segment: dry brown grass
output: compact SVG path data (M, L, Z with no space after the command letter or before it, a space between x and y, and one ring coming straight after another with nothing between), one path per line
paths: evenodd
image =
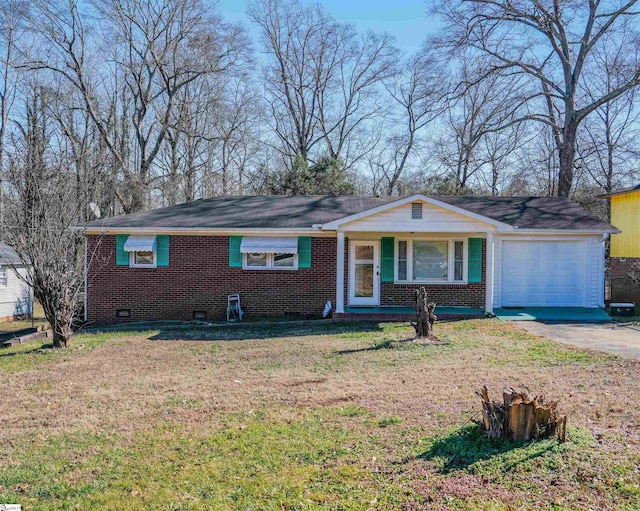
M0 471L36 462L20 455L27 440L43 446L52 438L103 435L127 449L146 437L167 435L167 442L173 441L175 428L191 438L202 438L228 427L250 429L257 413L267 423L290 425L316 416L346 436L339 444L350 450L347 458L330 460L332 470L352 465L363 488L379 495L381 473L404 492L368 505L374 509L413 508L506 509L510 506L543 509L557 504L557 509L633 508L633 498L640 498L637 464L640 460L640 412L635 402L640 392L640 363L557 345L526 333L513 324L481 320L437 325L437 334L446 342L442 345L420 345L406 342L412 331L407 325L285 326L242 329L134 333L108 341L90 350L81 349L14 372L0 373L3 395L0 419L4 444L0 450ZM495 396L505 386L526 387L560 401L559 409L569 416L569 425L585 429L584 449L558 455L564 463L583 463L568 469L564 466L555 474L544 467L509 484L502 468L469 469L441 466L434 455L424 455L438 435L465 425L478 416L479 403L474 391L486 383ZM35 495L5 485L5 496L19 496L36 507L57 508L60 498ZM101 477L84 468L70 467L64 477L67 485L87 484ZM342 507L319 496L308 509L361 508L355 505ZM79 456L89 459L106 448L99 443L85 445ZM609 468L614 467L624 479L624 490L616 491ZM204 497L197 498L193 507L212 508ZM264 509L279 509L278 505L264 496ZM75 344L91 343L91 335L76 337ZM149 487L130 491L153 492Z

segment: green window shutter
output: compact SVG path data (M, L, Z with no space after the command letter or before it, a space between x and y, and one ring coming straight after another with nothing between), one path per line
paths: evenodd
M233 236L229 236L229 267L242 267L242 253L240 252L240 248L243 236L231 235Z
M302 236L298 238L298 268L311 268L312 258L311 247L312 249L312 240L310 236Z
M469 238L468 243L468 282L473 283L478 283L482 281L482 256L483 238Z
M169 235L157 235L156 238L157 262L157 266L169 266Z
M395 237L381 237L381 258L382 262L381 267L381 282L393 282L395 270L394 265L394 261Z
M116 234L116 265L123 266L129 266L129 253L124 250L124 245L127 240L129 235L123 234Z

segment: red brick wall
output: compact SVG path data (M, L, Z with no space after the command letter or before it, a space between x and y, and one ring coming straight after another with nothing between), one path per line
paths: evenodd
M227 294L240 293L242 307L248 316L286 315L291 314L320 316L328 299L335 305L336 238L312 238L312 268L294 271L280 270L246 270L228 267L228 236L170 236L170 266L149 269L115 265L115 236L89 236L90 254L97 248L90 267L89 276L87 317L89 321L100 323L124 321L171 320L192 320L194 311L206 311L208 319L226 319ZM413 290L424 285L432 298L438 305L484 307L485 289L484 244L482 283L462 284L398 284L381 282L380 301L383 306L413 306ZM348 305L348 238L345 242L345 280L344 287L345 305ZM116 318L117 309L131 309L131 318Z
M115 235L101 237L89 236L90 254L98 241L98 247L90 267L88 291L88 321L101 323L127 320L116 317L116 309L131 309L131 316L127 321L166 320L193 320L193 311L206 311L208 319L226 319L227 294L240 293L242 308L248 316L299 314L320 316L327 300L335 301L336 238L312 238L312 268L293 271L281 270L246 270L228 267L228 236L170 236L170 266L150 269L116 266L115 261Z
M486 241L483 239L482 258L482 279L481 283L457 284L396 284L392 282L381 282L381 306L414 306L413 294L415 289L425 287L428 292L429 299L442 306L485 307L486 269Z
M633 265L636 264L640 266L640 258L617 258L611 257L610 263L611 302L633 302L640 305L640 285L633 283L628 274L633 271Z

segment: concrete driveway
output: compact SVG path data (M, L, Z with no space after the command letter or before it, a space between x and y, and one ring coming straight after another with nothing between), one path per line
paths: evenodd
M640 359L640 325L615 323L591 324L584 323L580 324L574 323L544 323L529 321L518 324L532 333L563 343L583 348L602 351L612 354Z

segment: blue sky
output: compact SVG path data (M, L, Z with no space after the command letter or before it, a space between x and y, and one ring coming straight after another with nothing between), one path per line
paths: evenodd
M419 48L427 35L433 32L435 24L427 19L427 0L320 0L319 3L332 15L338 20L354 24L361 30L370 29L379 32L386 32L396 37L398 46L402 50L409 53L414 52ZM249 27L245 14L248 0L222 0L220 6L226 19L237 22L243 22Z

